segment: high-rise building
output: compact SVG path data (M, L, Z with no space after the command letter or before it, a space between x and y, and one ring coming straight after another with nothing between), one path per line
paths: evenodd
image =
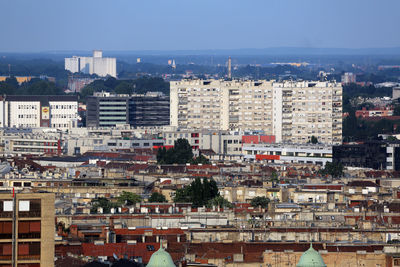
M95 74L102 77L110 76L115 77L117 76L116 69L116 58L106 58L102 57L102 51L96 49L93 53L93 57L82 57L74 56L71 58L65 58L65 69L73 73Z
M55 211L54 206L55 198L53 193L17 193L14 197L11 191L6 193L0 193L0 266L28 266L32 267L49 266L54 266L55 236Z
M305 81L297 82L287 81L283 82L267 81L243 81L203 80L184 80L170 82L170 114L171 126L187 129L243 130L262 130L268 135L274 135L277 142L300 143L308 143L314 135L320 142L330 144L341 144L342 134L342 88L339 83L331 82L319 82Z
M159 92L149 92L145 94L125 95L118 95L103 92L97 93L87 99L87 127L114 127L120 124L128 124L135 127L144 127L169 125L169 97Z

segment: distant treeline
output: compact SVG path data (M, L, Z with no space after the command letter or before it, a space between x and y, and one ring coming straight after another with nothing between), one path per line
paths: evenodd
M112 77L105 80L96 80L82 89L80 94L82 99L86 99L87 96L93 95L94 92L99 92L103 91L110 92L118 94L130 94L134 93L143 94L150 91L157 91L169 95L169 89L170 91L169 83L158 77L149 77L146 76L135 79L129 80L118 80Z
M343 141L346 142L358 141L371 140L378 140L378 134L400 134L400 120L389 120L385 119L374 121L370 121L357 118L352 114L343 120Z
M56 83L62 87L66 87L69 72L64 69L64 65L63 61L55 61L48 59L42 59L22 60L8 57L0 58L0 76L31 76L38 77L44 75L56 78Z
M62 88L54 83L47 80L43 80L38 78L31 79L30 81L22 83L20 86L17 81L14 77L10 77L12 78L7 78L4 82L0 82L0 94L3 95L60 95L64 94Z
M366 86L362 86L353 83L353 84L344 85L343 88L343 94L347 97L351 99L352 98L360 96L365 97L373 98L374 97L378 97L391 96L392 94L392 88L384 87L380 88L376 87L373 85Z

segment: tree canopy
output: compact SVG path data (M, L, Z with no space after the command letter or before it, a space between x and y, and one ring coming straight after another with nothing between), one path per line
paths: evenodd
M134 193L123 191L118 198L118 202L123 205L124 204L128 206L130 206L140 202L141 201L141 197L138 195Z
M100 208L100 206L103 210L103 213L110 213L110 212L112 208L116 208L120 206L118 203L111 202L111 201L105 198L101 197L102 198L97 198L92 200L91 202L92 206L91 209L91 213L97 213L98 208Z
M30 80L30 81L23 83L19 85L14 76L10 78L7 78L4 82L0 82L0 94L3 95L60 95L64 94L62 88L58 86L53 82L36 78Z
M187 139L179 138L181 139L176 140L173 148L168 149L164 148L159 148L158 152L157 153L157 162L160 164L185 164L190 162L193 158L193 154L192 149Z
M310 142L313 144L317 144L318 142L317 136L316 138L313 134L313 136L311 136Z
M325 165L324 169L322 169L320 170L320 174L325 175L330 175L333 177L339 177L343 176L343 166L341 163L333 162L335 163L327 162Z
M197 157L193 158L189 161L189 163L194 164L210 164L210 160L201 154Z
M224 198L225 197L219 196L217 196L212 199L209 200L206 205L209 208L213 207L228 208L233 208L233 204Z
M264 196L257 196L252 199L250 203L252 207L257 207L261 206L263 208L267 208L270 201L270 199Z
M200 178L196 178L191 184L181 189L176 190L176 194L174 200L176 202L188 202L192 203L192 206L195 207L203 206L207 204L209 200L213 199L219 195L218 187L216 183L213 179L209 179L205 178L202 181Z
M169 95L169 89L170 91L169 83L164 81L161 77L151 77L145 76L136 79L124 80L118 80L113 77L110 77L105 80L101 79L96 80L82 88L80 95L83 100L85 100L87 96L93 95L94 92L99 92L104 91L119 94L144 94L150 91L155 91L164 93L165 95Z
M167 201L164 195L160 193L156 192L153 192L149 199L148 198L148 202L153 203L162 203L167 202Z

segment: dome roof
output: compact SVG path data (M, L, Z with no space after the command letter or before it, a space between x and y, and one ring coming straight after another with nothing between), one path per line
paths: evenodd
M327 266L324 262L321 256L317 251L313 249L312 244L311 244L309 249L303 253L297 265L295 266L300 267L325 267Z
M167 252L160 246L160 249L154 253L152 255L146 267L176 267L169 253Z

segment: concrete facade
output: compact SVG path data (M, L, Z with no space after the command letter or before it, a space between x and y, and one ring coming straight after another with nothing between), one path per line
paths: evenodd
M333 144L340 144L342 140L342 88L339 83L333 82L304 81L298 82L287 81L283 82L267 81L234 81L212 80L183 80L170 82L170 116L171 126L187 129L242 130L262 130L268 135L276 135L276 142L308 143L313 135L322 143Z
M1 226L12 225L12 237L8 238L6 232L11 229L7 229L3 227L3 234L6 238L1 240L0 244L3 246L3 255L0 259L0 264L10 264L15 263L15 266L26 264L40 264L40 266L54 266L54 254L55 246L54 242L55 230L54 204L55 200L54 194L48 193L17 193L13 202L13 197L12 193L1 193L0 200L2 208L0 219ZM5 246L12 246L12 253L5 252Z
M101 77L111 76L116 77L117 76L116 67L116 58L102 58L102 51L96 50L93 53L93 57L79 57L75 56L71 58L65 58L65 69L73 73L77 73L79 72L87 74L96 74Z
M0 108L3 107L2 111L4 120L3 127L28 128L34 128L45 127L63 129L67 129L72 125L76 125L78 117L78 104L76 96L6 96Z

